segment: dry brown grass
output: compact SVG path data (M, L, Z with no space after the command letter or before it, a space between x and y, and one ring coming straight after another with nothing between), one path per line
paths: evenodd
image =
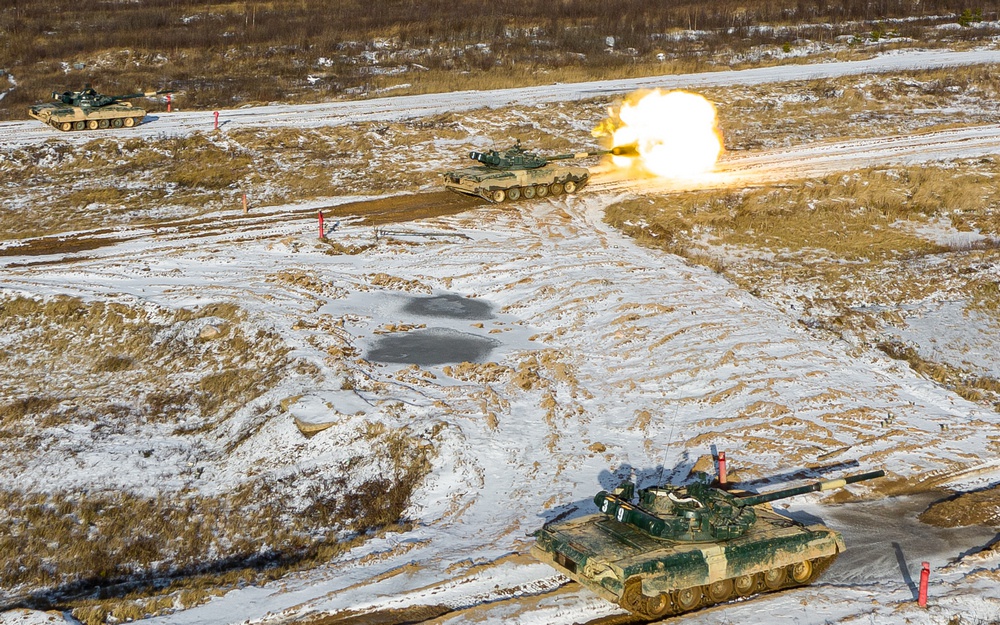
M1000 213L1000 193L993 181L998 159L986 158L947 164L872 169L737 191L707 191L621 202L607 209L607 220L648 244L665 249L724 274L752 294L776 301L811 327L831 331L859 344L879 345L887 354L908 362L915 371L948 387L969 400L1000 407L1000 382L988 375L919 356L916 348L885 339L885 329L906 323L897 311L906 305L945 295L1000 324L997 280L982 269L996 262L1000 249L997 217ZM955 233L975 229L990 238L971 245L947 245L936 242L926 233L951 227ZM859 299L871 308L857 307Z
M205 4L190 0L129 3L110 10L98 0L40 0L6 6L0 11L0 66L17 76L17 87L0 102L0 118L22 117L24 107L47 98L51 91L78 88L88 81L107 93L123 93L168 86L181 91L174 102L178 107L210 109L250 102L297 101L361 96L401 84L416 92L534 84L590 78L685 71L752 63L775 63L805 40L828 43L845 34L860 40L877 40L882 49L907 45L944 43L953 46L990 35L976 28L940 33L933 27L961 13L964 5L948 0L880 3L876 14L869 2L836 3L783 0L777 2L724 0L708 4L685 0L662 6L634 0L612 4L576 1L551 4L514 0L484 11L479 4L449 0L371 5L351 1L332 4L314 0L278 0L266 3ZM980 7L984 19L995 19L998 4L991 0ZM701 32L695 40L671 36L684 28ZM148 109L163 110L163 101L138 101ZM857 46L838 54L866 54L869 46ZM773 53L760 57L748 53L762 47ZM615 37L614 49L607 48L606 37Z
M225 209L240 210L240 195L247 193L252 209L312 198L351 195L379 195L440 187L440 172L460 163L467 146L442 148L441 140L461 141L484 135L500 141L516 137L547 150L568 151L591 139L573 139L581 121L599 122L606 105L604 101L474 112L463 116L444 114L426 119L392 123L371 123L321 129L246 129L161 139L151 143L127 137L104 136L83 146L48 144L15 149L0 159L0 181L9 181L7 196L0 192L0 206L29 207L0 212L0 237L15 238L128 224L162 224L164 215L188 218ZM706 90L706 95L718 103L728 150L782 145L801 136L832 139L898 133L942 126L950 117L911 112L922 105L930 111L942 106L964 110L963 123L1000 121L994 102L1000 97L1000 89L994 68L969 67L949 71L908 72L879 77L853 77L805 82L790 87L806 99L787 98L789 87L758 86ZM914 179L900 181L868 175L853 183L832 177L819 182L821 190L781 195L785 205L760 197L739 194L715 200L740 203L744 221L753 226L780 221L781 210L797 210L799 200L816 199L818 217L837 218L837 198L859 193L853 209L876 211L870 216L898 214L898 190L911 188L916 195L905 200L907 211L928 213L943 202L982 206L990 198L958 197L956 189L942 188L948 177L914 168L902 172ZM975 210L955 219L957 227L994 232L1000 227L997 214ZM960 188L973 191L974 183ZM54 210L64 206L77 210Z
M304 474L295 479L309 480L309 505L303 509L296 501L294 484L263 477L246 482L231 493L215 497L164 493L155 499L121 492L31 493L14 490L0 490L0 504L6 511L9 531L0 536L0 582L7 588L34 588L33 598L22 603L37 608L73 609L75 617L87 623L100 623L110 615L148 616L178 606L189 607L224 589L272 580L292 570L311 567L357 544L361 538L374 532L398 530L411 495L430 468L430 449L425 438L416 438L403 431L369 433L369 443L396 468L370 480L354 485L348 474L322 479ZM348 463L358 468L372 458L354 458ZM346 530L356 538L339 539ZM100 599L89 598L100 588ZM272 546L263 552L260 545Z
M363 436L372 453L346 460L340 471L303 470L290 477L260 472L234 483L230 491L207 497L190 488L164 489L155 498L96 483L81 489L35 492L9 487L0 489L0 503L6 530L0 534L0 584L22 597L9 605L69 609L84 623L118 622L197 603L222 589L274 579L287 572L324 561L372 533L399 528L412 493L430 469L433 437L373 424ZM241 307L226 301L196 309L165 310L64 297L41 300L17 297L0 300L0 321L5 329L4 372L0 374L0 438L5 442L5 461L13 467L35 452L41 431L63 428L70 419L76 429L133 431L137 438L186 421L201 426L174 428L173 436L221 436L216 426L271 387L288 366L287 349L276 334L251 328ZM254 433L252 428L229 436L220 446L229 450ZM220 337L200 339L198 330L209 322L223 329ZM372 479L355 479L358 469L372 462L380 464ZM278 408L265 406L250 421L267 421Z
M1000 412L1000 380L993 377L972 375L960 368L943 363L935 362L921 356L915 346L906 344L897 340L887 340L879 343L877 347L892 358L907 362L910 368L924 376L950 388L964 398L973 402L990 403Z
M431 134L428 124L457 127L455 120L443 118L395 124L365 124L313 130L240 130L225 134L197 133L185 138L164 138L151 143L118 137L105 137L77 147L49 144L14 149L0 161L0 181L8 179L7 191L0 191L0 206L16 204L27 208L0 211L0 239L15 239L124 225L162 225L164 214L189 218L224 209L241 209L240 196L245 192L254 208L311 198L344 195L376 195L437 185L439 173L419 159L401 160L398 155L413 152L414 146L430 141L440 133ZM29 180L14 191L14 181Z
M992 526L1000 526L1000 510L996 505L997 498L1000 486L994 486L980 490L957 495L936 503L920 514L919 518L922 522L941 527L960 527L973 525Z
M928 131L957 126L1000 121L1000 113L988 103L1000 98L1000 79L995 68L987 65L941 70L920 70L881 75L876 78L852 76L788 83L778 90L771 85L762 85L705 90L706 95L717 104L723 127L726 149L732 151L778 148L789 143L908 134L917 130Z
M960 166L928 166L871 169L827 176L822 178L740 190L693 192L650 200L645 198L616 203L608 209L607 220L640 238L690 254L696 237L706 233L712 245L744 247L769 253L807 258L824 255L851 261L879 261L941 253L949 249L913 232L913 228L939 217L953 219L956 230L965 231L976 225L984 235L1000 235L987 227L1000 211L1000 192L992 182L996 159L983 159Z
M962 172L942 166L866 170L777 186L730 191L695 192L655 200L639 199L618 203L608 209L607 220L633 234L690 255L695 235L707 232L713 245L744 247L789 256L827 254L849 261L875 261L939 253L945 249L900 226L900 221L918 225L958 208L976 215L1000 210L1000 194L991 183L989 174Z
M933 291L936 276L904 281L899 292L888 292L880 273L905 259L949 252L916 235L909 226L947 218L957 229L997 233L996 197L987 172L997 169L992 162L948 168L868 170L785 187L665 198L649 206L622 204L614 218L645 217L672 249L722 271L747 288L768 296L769 285L818 282L830 305L841 310L840 327L877 327L871 316L852 312L845 292L864 284L893 302ZM205 427L177 432L190 435L205 432L274 381L267 373L288 366L280 339L246 330L241 309L228 303L191 311L159 311L158 315L109 302L86 303L68 298L39 301L17 298L0 302L0 322L15 338L16 349L0 353L6 371L23 373L29 385L1 377L0 434L7 443L31 442L29 427L55 427L70 417L81 423L179 423L185 416L205 414ZM321 561L344 546L322 534L323 524L343 513L344 527L362 534L400 521L409 494L428 469L431 451L406 433L372 426L365 437L394 460L395 473L359 485L336 479L311 483L309 510L293 509L282 486L264 475L218 497L172 496L151 500L129 494L87 493L87 502L103 502L108 514L87 522L103 533L131 532L135 541L112 536L96 542L108 557L101 570L113 596L96 600L54 599L75 609L80 620L123 619L205 599L216 588L261 581L295 566ZM152 146L133 139L102 139L82 148L51 145L17 151L0 165L0 177L5 182L32 181L24 188L75 189L77 202L100 205L56 226L79 229L82 221L103 226L118 218L115 203L142 205L145 198L168 194L165 180L183 166L236 170L172 179L171 200L195 212L219 206L220 197L239 188L263 189L281 180L274 199L323 194L343 183L358 193L418 187L434 180L418 163L395 164L384 155L399 149L422 153L433 136L459 139L494 127L450 115L414 123L357 125L349 129L243 131L164 140ZM44 557L28 561L37 585L44 577L66 594L87 586L84 573L51 582L65 568L44 542L71 544L84 529L72 524L81 493L10 493L4 509L21 507L53 530L30 535ZM476 367L459 371L470 379L489 378L538 391L554 440L573 403L558 392L577 392L572 370L554 353L526 360L515 370ZM570 147L573 136L536 120L566 114L565 130L584 113L551 109L524 113L524 123L510 130L548 147ZM59 411L60 396L44 391L42 368L79 372L81 410L69 416ZM210 527L220 526L227 550L212 571L189 569L198 557L196 536ZM141 191L125 187L125 196L102 199L78 181L109 172L143 182ZM2 224L11 237L67 218L39 210ZM211 341L183 339L171 329L210 318L223 326L223 337ZM699 243L705 232L719 242L751 252L751 261L732 260ZM980 278L970 293L982 309L996 310L996 283ZM765 127L775 114L759 110L752 113L766 141L781 141L797 129ZM108 376L120 376L135 394L97 399L87 389L108 388ZM312 275L276 276L292 288L323 292ZM277 545L269 560L248 560L249 541ZM949 372L971 389L996 393L989 380L972 383L959 372ZM360 498L335 496L348 487L353 494L390 494L369 505ZM866 94L827 98L853 111ZM22 356L38 335L39 362L33 364ZM138 513L161 519L158 525L128 525ZM192 510L193 518L172 526L173 509ZM156 220L141 213L127 217L129 224ZM847 136L855 126L837 129L830 116L829 131ZM816 441L827 442L827 431L807 431ZM96 568L94 553L73 553ZM420 291L427 286L414 281L403 285ZM762 427L760 449L772 432ZM169 582L159 596L151 588ZM484 394L485 407L498 401ZM381 276L398 287L398 277ZM303 176L287 176L289 166Z
M58 297L43 302L25 298L8 299L0 303L0 315L11 341L10 349L17 367L0 376L0 388L11 406L24 406L26 398L49 398L56 391L62 401L72 402L79 412L74 418L96 418L111 406L126 407L129 412L142 413L146 408L145 396L151 396L152 414L162 414L166 397L194 399L201 416L211 423L223 418L232 407L239 406L273 383L271 371L281 366L287 350L276 335L242 328L232 305L212 306L197 311L163 312L163 318L156 319L147 310L110 302L98 301L86 304L74 298ZM225 335L216 341L186 340L178 337L178 331L191 323L199 327L216 318L229 320ZM192 395L187 395L192 372L199 376ZM21 360L15 355L31 353L31 360ZM235 362L253 363L257 366L236 366Z

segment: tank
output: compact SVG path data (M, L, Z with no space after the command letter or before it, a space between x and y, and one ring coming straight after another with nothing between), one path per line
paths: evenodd
M518 139L513 146L504 151L470 152L469 157L481 165L449 171L443 175L445 188L464 195L479 197L494 203L569 193L573 193L588 183L590 172L586 167L555 164L554 161L577 159L603 155L635 155L635 147L617 147L610 150L592 151L551 156L543 156L524 150Z
M841 534L820 524L805 525L774 512L769 502L809 492L824 491L884 476L882 470L757 495L725 490L701 482L683 487L668 484L638 490L630 479L611 492L601 491L593 499L601 512L574 519L546 524L534 534L533 555L608 600L644 619L655 619L734 599L811 583L846 549Z
M168 90L135 93L123 95L106 95L98 93L89 84L81 91L52 92L53 102L37 104L28 109L28 115L62 131L132 127L140 124L146 113L144 109L133 106L129 99L153 96L172 92Z

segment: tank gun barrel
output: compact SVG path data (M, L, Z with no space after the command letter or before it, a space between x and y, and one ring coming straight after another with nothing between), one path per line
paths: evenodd
M635 145L618 146L608 150L600 150L562 154L551 156L541 156L526 153L520 150L521 145L517 144L514 149L503 154L495 150L487 152L473 151L469 153L469 158L491 167L499 167L510 166L512 157L522 159L516 163L531 167L538 167L548 162L573 159L579 159L597 156L609 155L622 156L639 156Z
M121 95L107 95L98 93L88 85L83 91L52 92L52 99L71 106L92 107L101 107L130 99L142 97L150 97L163 94L173 93L172 90L147 91Z
M798 495L813 492L830 490L843 487L850 484L886 476L885 471L879 470L837 479L819 481L803 486L781 490L763 494L738 498L737 503L741 506L752 506Z
M151 91L139 92L130 94L109 96L107 96L114 100L120 100L131 99L141 97L152 97L158 95L172 93L172 90L160 90L158 91Z
M544 157L547 161L574 159L578 159L596 156L610 155L619 156L638 156L638 152L635 145L628 145L624 146L618 146L608 150L601 150L564 154L554 156Z

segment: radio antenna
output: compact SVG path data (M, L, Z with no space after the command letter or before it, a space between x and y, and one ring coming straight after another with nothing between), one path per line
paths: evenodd
M667 444L664 450L664 455L660 465L659 473L656 486L660 486L662 483L664 467L669 449L672 443L673 432L676 421L678 409L675 405L675 411L671 421Z

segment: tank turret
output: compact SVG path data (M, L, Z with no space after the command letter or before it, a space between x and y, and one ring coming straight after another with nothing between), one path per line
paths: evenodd
M635 148L628 146L619 146L612 149L563 154L552 156L543 156L523 149L518 139L513 146L502 152L495 150L485 152L471 151L468 157L489 167L499 169L535 169L543 167L551 162L559 160L580 159L594 156L611 155L621 155L628 156L635 155Z
M151 97L164 94L172 93L172 90L149 91L123 95L107 95L98 93L88 83L82 91L66 91L62 93L52 92L52 99L71 106L90 108L98 108L140 97Z
M606 155L635 155L635 148L631 146L616 147L610 150L601 150L546 156L525 150L518 139L514 145L504 151L492 150L486 152L472 151L468 157L481 165L451 171L444 174L444 185L447 189L462 194L482 198L494 203L500 203L508 200L529 199L574 192L587 183L590 173L587 168L553 165L555 161L578 159Z
M759 593L808 584L815 580L845 548L841 534L820 524L806 526L773 511L769 502L811 492L824 491L884 476L884 471L873 471L838 479L821 481L762 494L726 491L701 482L681 487L668 484L639 489L631 479L611 491L601 491L593 499L600 513L545 525L536 532L532 554L602 596L643 618L652 619Z
M875 471L839 479L820 481L807 485L758 495L740 496L698 482L686 487L660 486L638 490L638 503L631 501L636 488L632 482L625 482L611 493L602 490L593 500L601 511L623 523L632 525L654 537L686 542L700 542L716 540L728 540L743 535L757 520L754 507L769 502L811 492L822 491L884 476L884 471Z
M29 108L28 115L62 131L111 128L132 127L140 123L145 115L146 111L135 106L127 100L142 97L151 97L173 92L169 90L150 91L121 95L107 95L99 93L88 84L80 91L52 92L52 102L35 105Z

